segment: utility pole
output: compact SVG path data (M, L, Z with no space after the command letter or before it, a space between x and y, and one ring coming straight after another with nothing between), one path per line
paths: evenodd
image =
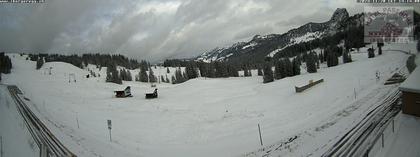
M107 120L108 128L109 130L110 142L112 142L111 133L112 125L111 120Z
M263 143L261 133L260 124L258 122L258 127L259 133L260 143L262 147L263 145Z

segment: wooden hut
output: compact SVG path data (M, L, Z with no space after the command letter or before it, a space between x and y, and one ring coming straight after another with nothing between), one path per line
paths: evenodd
M403 113L412 115L420 117L420 68L416 68L406 80L400 85L399 90L402 91L402 103L403 101L402 107L402 111Z
M115 95L116 94L115 96L119 98L129 97L133 96L131 94L131 90L130 86L127 86L124 90L120 91L114 91Z

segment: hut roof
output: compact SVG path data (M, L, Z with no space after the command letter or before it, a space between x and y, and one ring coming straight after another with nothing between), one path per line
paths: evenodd
M408 92L419 93L420 95L420 67L417 67L404 82L400 85L399 89L402 91Z

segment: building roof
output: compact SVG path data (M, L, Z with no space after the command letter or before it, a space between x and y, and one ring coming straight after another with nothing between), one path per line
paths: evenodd
M420 67L417 67L409 76L400 86L399 89L402 91L408 92L419 93L420 95Z

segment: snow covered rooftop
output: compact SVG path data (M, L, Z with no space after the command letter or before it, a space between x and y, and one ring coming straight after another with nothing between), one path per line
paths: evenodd
M409 92L420 93L420 67L416 68L404 82L400 85L399 89L402 91Z

